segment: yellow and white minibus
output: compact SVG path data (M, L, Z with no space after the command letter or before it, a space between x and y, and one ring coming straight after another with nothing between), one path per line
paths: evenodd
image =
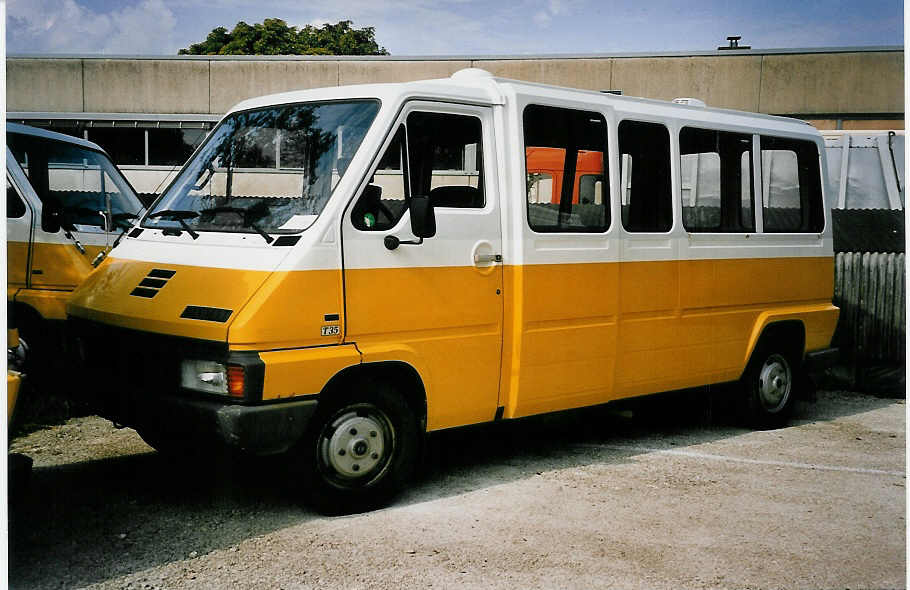
M836 351L829 348L839 311L833 304L833 250L825 196L824 144L817 130L797 120L505 80L472 68L442 80L315 89L246 100L225 116L139 223L77 291L67 309L84 367L104 373L96 381L107 417L132 427L156 448L180 451L206 437L255 454L290 451L308 480L309 498L324 509L350 510L383 502L409 478L424 432L581 407L663 391L740 381L744 405L757 426L781 425L792 408L796 383L808 366L829 362ZM531 154L545 152L547 164L528 165Z
M133 189L103 150L95 144L78 138L29 126L9 123L6 127L7 232L6 236L8 309L15 313L21 338L29 345L28 365L41 371L30 370L32 379L49 377L59 363L63 344L62 327L66 316L65 305L75 287L84 280L125 229L129 229L142 211L142 205Z

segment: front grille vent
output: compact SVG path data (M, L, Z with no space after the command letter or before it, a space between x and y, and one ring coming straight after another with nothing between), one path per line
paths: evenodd
M138 286L131 291L130 295L145 298L154 298L158 293L176 273L176 271L164 269L152 269L145 278L141 280Z
M296 244L300 240L300 236L296 235L292 236L285 235L279 237L274 241L273 246L281 247L282 246L292 246Z
M233 310L211 307L189 305L183 311L180 316L181 318L216 322L224 324L231 315Z

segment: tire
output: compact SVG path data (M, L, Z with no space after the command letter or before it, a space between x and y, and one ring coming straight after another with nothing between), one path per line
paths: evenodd
M311 506L326 514L348 514L366 511L385 505L412 477L417 463L420 436L414 412L392 386L384 383L366 383L358 387L359 392L320 404L306 434L294 450L294 460L300 462L306 488L305 498Z
M744 407L746 420L754 429L770 429L784 427L792 415L796 394L797 381L795 355L782 346L772 343L760 344L753 353L748 367L743 377L743 387L745 395Z

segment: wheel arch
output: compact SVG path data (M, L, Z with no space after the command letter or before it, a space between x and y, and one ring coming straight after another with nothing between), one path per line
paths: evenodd
M756 352L773 342L781 342L782 348L792 353L797 363L801 362L805 353L806 333L805 325L801 319L777 319L769 318L764 322L757 325L750 341L750 345L741 377L745 375L754 361ZM799 367L793 367L794 371Z
M379 361L377 362L363 363L344 368L333 376L320 391L319 396L320 401L339 395L348 388L356 387L365 381L372 380L383 380L396 385L410 408L418 418L420 427L425 433L427 424L427 401L426 390L422 379L416 369L411 365L402 361Z

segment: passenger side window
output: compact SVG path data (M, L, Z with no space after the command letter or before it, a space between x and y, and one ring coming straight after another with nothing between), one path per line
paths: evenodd
M735 232L742 233L754 231L752 164L752 135L686 127L680 131L680 162L683 223L686 230L692 232Z
M8 177L7 178L7 202L6 200L7 216L9 219L20 218L26 214L26 206L22 198Z
M816 233L824 229L824 213L818 152L816 144L810 141L761 136L763 225L765 232Z
M668 129L662 124L625 120L619 123L618 129L622 184L622 223L626 230L632 232L669 232L673 224L670 167L670 139Z
M529 227L536 232L605 232L610 224L609 192L604 181L606 177L607 130L605 118L599 113L535 105L525 107L523 118L526 164L526 194Z
M483 181L482 127L480 119L474 116L416 111L409 114L404 125L400 126L393 141L382 156L371 180L360 196L352 211L352 225L361 231L382 231L393 228L408 209L407 201L412 194L429 196L434 208L483 208L485 204Z

